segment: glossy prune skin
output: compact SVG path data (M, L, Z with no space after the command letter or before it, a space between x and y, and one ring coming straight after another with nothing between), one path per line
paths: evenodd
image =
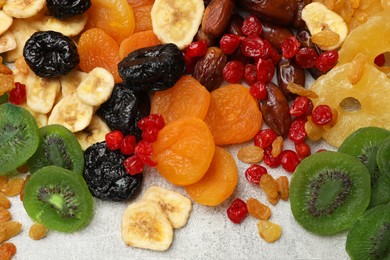
M41 31L33 34L26 42L23 51L23 55L27 64L34 73L40 77L49 78L55 77L68 74L69 72L79 64L79 57L76 44L72 39L58 32L52 31Z
M79 15L84 13L89 9L91 5L91 1L89 0L74 0L68 1L70 0L46 0L46 5L51 15L59 19L63 19Z
M123 163L126 158L119 150L112 151L107 147L105 142L99 142L101 143L96 143L91 146L84 152L85 162L85 167L83 176L93 196L103 200L120 201L128 200L135 196L138 192L140 190L143 178L143 174L130 175L126 171Z
M175 44L170 43L168 44L163 44L151 47L142 48L132 52L120 62L119 61L118 68L119 74L129 89L136 91L149 91L164 90L173 86L185 72L185 62L183 54Z
M131 134L136 136L139 141L141 138L141 131L136 125L139 119L148 115L150 111L150 100L148 94L144 92L136 92L128 88L123 84L115 84L111 97L104 103L100 107L97 112L106 123L111 130L119 130L123 132L123 134L127 135Z

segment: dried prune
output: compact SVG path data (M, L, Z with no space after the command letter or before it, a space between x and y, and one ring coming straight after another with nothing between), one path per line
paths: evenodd
M111 95L110 99L103 103L97 112L112 130L119 130L126 134L131 134L136 136L139 141L141 138L141 132L136 125L139 119L148 115L150 111L150 103L149 96L144 92L136 92L128 88L123 84L116 84Z
M151 47L142 48L132 52L119 63L118 66L119 74L124 81L127 87L135 91L147 91L164 90L172 87L185 72L185 62L183 54L176 45L170 43L168 44L163 44Z
M46 0L46 5L50 13L50 14L59 19L64 19L70 17L76 16L84 13L89 9L91 5L91 1L89 0L74 0L70 1L66 0Z
M41 77L55 77L69 73L74 68L79 64L79 57L76 44L72 39L58 32L52 31L41 31L35 33L27 40L23 50L23 55L27 64L35 74Z
M121 201L128 200L135 196L138 192L140 190L143 178L143 174L130 175L126 171L123 163L126 158L119 150L113 151L109 149L105 142L96 143L91 146L84 152L85 162L85 168L83 176L93 196L103 200Z

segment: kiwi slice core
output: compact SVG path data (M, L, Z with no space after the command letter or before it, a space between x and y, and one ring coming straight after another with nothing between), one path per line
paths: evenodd
M351 227L356 220L366 209L369 203L370 197L370 176L368 170L358 159L346 154L336 152L326 151L314 154L302 160L296 169L292 177L290 187L290 203L292 212L294 217L301 226L314 233L321 234L333 234L342 231Z

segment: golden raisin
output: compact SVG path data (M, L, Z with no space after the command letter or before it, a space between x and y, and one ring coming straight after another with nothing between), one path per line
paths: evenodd
M270 243L274 242L279 239L282 233L282 230L280 226L279 225L269 221L265 220L261 220L257 223L258 231L259 235L267 242Z
M247 208L250 215L258 219L264 220L268 220L269 219L271 215L271 211L269 207L261 203L261 202L254 198L249 198L246 203L247 203Z
M300 96L305 96L311 98L318 98L318 95L313 91L307 89L302 86L299 85L292 82L290 82L287 87L288 90L294 94L296 94Z
M289 196L289 182L287 177L285 176L281 176L276 179L278 192L280 195L281 199L287 201Z
M7 176L0 176L0 190L6 185L7 181Z
M21 56L15 61L14 65L17 70L23 74L28 74L29 72L29 67L25 60L23 56Z
M283 146L283 138L282 136L278 136L272 143L272 147L271 154L274 158L278 157L281 152L282 152Z
M5 222L10 220L11 219L11 215L10 213L7 209L0 207L0 222Z
M340 35L337 33L327 28L326 28L321 31L315 34L311 37L312 42L320 46L326 47L330 46L335 45L339 42L340 38Z
M16 251L16 248L14 244L12 243L4 243L0 245L0 259L5 260L10 260L13 255L15 255Z
M12 74L0 74L0 95L1 95L6 92L11 90L15 87L14 84L14 78Z
M12 70L8 67L5 65L0 63L0 73L3 74L12 74Z
M39 240L45 237L47 233L47 230L45 226L41 224L37 223L34 223L30 228L29 233L29 237L34 240Z
M9 207L10 209L11 204L7 197L2 193L0 191L0 207L8 209Z
M245 163L255 163L260 162L263 158L264 154L264 150L261 147L257 146L252 145L248 146L245 146L240 148L237 154L238 159L241 161Z
M22 227L21 223L13 221L8 221L6 222L0 222L0 243L1 243L15 236L20 232Z
M323 127L315 124L311 121L311 117L308 117L308 121L305 124L305 130L309 139L313 141L316 141L320 139L323 135L325 131Z
M24 181L24 179L20 177L14 177L16 178L9 179L6 185L2 188L2 192L6 195L11 197L14 196L18 195L21 191L23 187Z
M260 180L260 187L263 189L269 199L270 198L274 199L277 198L279 195L277 189L277 184L274 178L270 174L266 174L262 176Z
M354 69L349 72L351 73L348 73L348 78L351 84L355 84L359 82L363 75L365 70L366 65L368 61L368 59L366 55L360 53L355 56L355 57L352 61L352 68Z

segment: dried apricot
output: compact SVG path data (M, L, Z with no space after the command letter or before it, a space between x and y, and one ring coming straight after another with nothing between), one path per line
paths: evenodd
M88 72L97 67L101 67L106 69L114 75L115 81L116 83L122 81L119 75L118 70L118 64L120 60L119 55L119 46L112 37L102 30L97 28L93 28L84 32L80 37L78 44L78 49L80 60L80 67L84 72Z
M190 76L182 76L173 87L162 91L156 91L152 99L151 108L151 114L161 114L163 117L166 123L168 123L183 117L195 117L200 119L204 119L208 110L210 102L210 94L205 87L200 84L196 79Z
M220 204L228 198L229 198L234 191L238 181L238 173L237 166L233 157L226 149L220 147L216 147L212 161L205 175L197 182L185 187L186 191L193 200L200 204L210 206L215 206Z
M14 244L12 243L4 243L0 245L0 259L5 260L10 260L13 255L15 255L16 251L16 248Z
M152 27L151 10L153 6L153 4L148 4L150 5L144 5L136 7L133 8L133 10L135 18L135 28L134 32L144 31L153 29Z
M155 0L127 0L127 1L133 8L136 7L143 5L153 4Z
M175 185L182 186L192 184L200 180L205 174L209 167L213 157L215 149L214 141L211 133L206 124L200 119L192 117L184 117L168 124L158 132L158 140L153 143L153 158L158 162L157 169L163 177Z
M217 89L211 92L211 99L209 108L205 120L206 124L208 125L217 145L224 145L241 143L252 139L260 129L262 122L262 116L257 103L250 93L248 88L239 84L232 84Z
M246 203L247 203L247 208L250 215L258 219L264 220L268 220L269 219L271 215L271 211L269 207L261 203L261 202L254 198L249 198Z
M126 38L131 35L134 31L135 25L135 21L134 14L132 8L128 3L127 0L92 0L91 6L87 12L88 16L88 20L86 26L84 26L88 29L95 28L100 28L106 32L119 44ZM97 43L91 42L92 45Z
M121 61L124 58L130 53L138 49L146 47L151 47L157 45L161 43L157 37L152 30L146 30L148 31L137 32L129 36L129 37L122 41L119 48L119 57Z

